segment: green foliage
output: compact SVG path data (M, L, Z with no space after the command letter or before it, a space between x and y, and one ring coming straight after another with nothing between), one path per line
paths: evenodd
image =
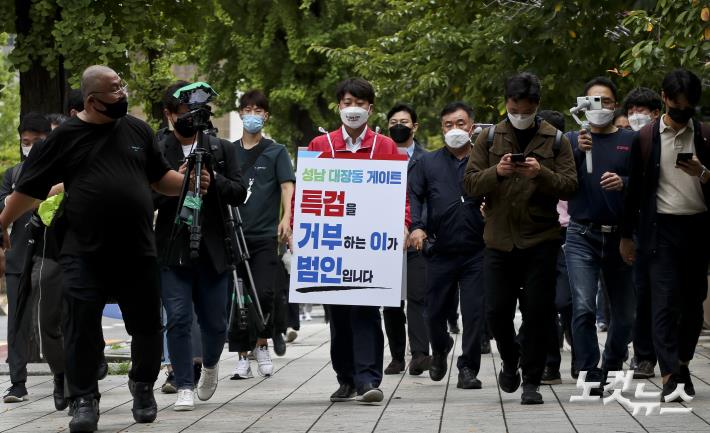
M685 67L707 78L710 74L710 2L695 0L658 0L653 11L637 10L629 12L621 23L630 29L634 44L622 53L622 69L630 72L636 82L658 86L663 74L669 70L679 67Z
M20 160L19 141L17 130L19 123L20 100L19 95L19 84L16 74L10 70L10 64L4 53L0 50L0 85L5 86L0 92L0 174L10 167L16 164ZM9 36L5 33L0 33L0 47L4 46L7 42Z

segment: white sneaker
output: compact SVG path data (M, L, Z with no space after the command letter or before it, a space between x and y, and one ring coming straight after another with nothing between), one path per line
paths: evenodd
M297 331L290 327L287 329L286 336L286 342L289 343L293 342L297 337L298 335Z
M306 312L305 315L305 321L312 321L312 318L310 313Z
M207 368L203 366L200 379L198 383L197 390L197 394L199 399L203 401L209 400L213 395L216 390L218 382L219 364L217 364L212 368Z
M253 352L256 358L258 366L257 370L260 376L268 377L272 375L273 369L273 364L270 355L269 351L268 346L258 346Z
M192 389L181 389L177 391L177 399L175 404L173 408L174 411L190 411L194 410L194 397Z
M254 377L252 373L250 362L248 358L240 356L234 371L233 372L233 376L229 379L234 380L249 379Z

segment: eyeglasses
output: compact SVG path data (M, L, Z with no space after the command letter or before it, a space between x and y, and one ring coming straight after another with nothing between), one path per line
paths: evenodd
M90 93L93 94L102 94L100 93L108 94L112 94L117 96L121 94L127 94L128 90L128 85L122 78L118 86L114 86L114 90L108 91L95 91Z

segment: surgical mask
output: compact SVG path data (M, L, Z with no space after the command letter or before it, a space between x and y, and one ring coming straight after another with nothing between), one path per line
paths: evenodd
M612 123L614 115L614 111L610 109L601 109L597 110L590 110L586 111L586 117L589 122L591 126L602 128L607 126Z
M188 138L192 137L197 133L196 129L193 124L192 120L190 116L184 116L186 117L179 116L173 124L175 131L183 137Z
M509 120L513 127L519 130L527 129L531 127L535 121L535 113L529 114L516 114L508 113L507 115Z
M118 119L125 116L127 114L128 106L127 97L124 96L116 102L110 103L105 102L100 100L96 100L99 102L106 108L102 110L97 108L95 110L104 115L113 119Z
M411 136L412 132L412 128L406 126L402 124L397 124L389 128L389 134L392 139L397 143L401 144L406 142Z
M633 131L638 131L651 122L652 120L651 116L647 114L641 113L635 113L627 117L631 128Z
M444 137L447 146L453 149L458 149L464 146L470 142L470 138L469 134L465 131L461 129L455 128L447 132Z
M367 121L369 116L369 112L363 108L359 107L348 107L340 110L340 115L342 123L347 126L353 129L356 129L364 125Z
M675 122L681 124L685 124L692 118L695 113L695 107L686 107L685 109L681 109L674 107L668 107L668 113L669 117Z
M27 157L29 154L32 148L32 146L21 146L21 151L24 157Z
M246 114L242 118L244 128L247 132L251 134L255 134L259 132L263 129L264 125L264 118L258 115Z

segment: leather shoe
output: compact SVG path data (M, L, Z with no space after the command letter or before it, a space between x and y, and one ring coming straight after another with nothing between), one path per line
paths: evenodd
M559 369L551 366L546 366L543 372L541 380L541 384L546 385L556 385L562 383L560 374Z
M141 382L135 382L131 379L129 379L129 389L133 397L133 404L132 411L134 419L137 423L151 423L156 419L157 413L157 405L153 393L153 383Z
M405 369L406 367L404 361L393 359L385 369L384 372L385 375L393 375L402 373Z
M378 388L370 384L365 384L357 396L356 400L361 403L369 404L381 402L384 398L383 392Z
M339 388L330 396L330 402L345 402L350 401L354 399L356 395L356 391L353 385L347 384L341 384Z
M431 358L428 354L418 353L413 356L413 357L409 367L409 374L415 376L421 375L425 371L429 370L431 363Z
M474 372L468 367L464 367L459 370L457 388L464 389L481 389L482 385L480 380L476 376Z
M83 432L93 432L98 429L99 411L98 401L90 395L82 396L76 399L74 414L69 424L70 432L74 433Z
M54 375L54 383L53 396L55 408L57 411L61 411L67 408L68 402L65 396L64 391L64 374L61 373Z
M538 391L538 386L533 384L525 383L523 385L523 391L521 397L521 404L524 405L543 404L544 402L542 396Z
M498 376L500 387L504 392L508 393L512 393L516 391L519 387L521 382L521 377L517 365L517 361L514 366L502 361L501 369Z
M434 381L441 381L446 374L448 367L447 362L448 354L451 350L453 346L454 342L453 338L449 337L449 341L447 347L446 353L435 353L432 355L432 359L429 371L430 378Z
M655 376L654 368L655 366L653 362L645 360L640 360L633 366L629 368L634 370L634 379L646 379L651 378Z

